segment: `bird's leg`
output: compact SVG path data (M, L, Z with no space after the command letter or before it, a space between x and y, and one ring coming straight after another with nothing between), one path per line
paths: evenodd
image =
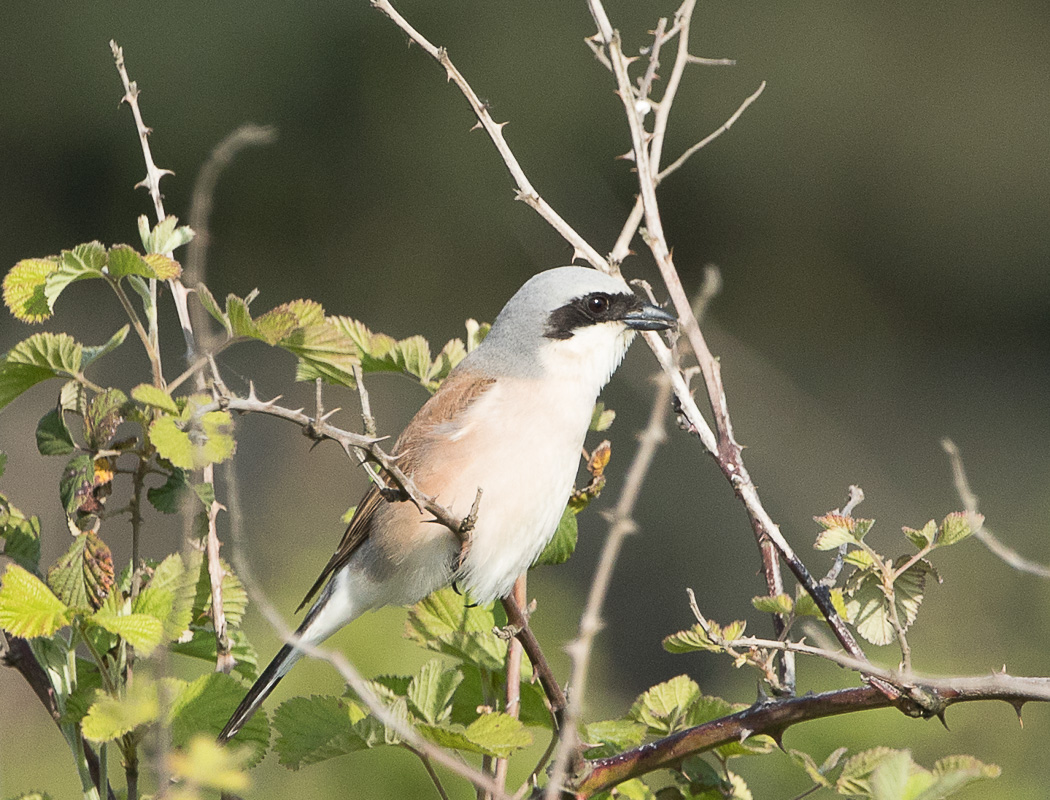
M565 696L541 650L540 645L530 629L526 615L513 598L508 596L501 601L507 615L509 624L516 630L515 635L529 658L544 690L550 704L557 728L561 728L567 701Z

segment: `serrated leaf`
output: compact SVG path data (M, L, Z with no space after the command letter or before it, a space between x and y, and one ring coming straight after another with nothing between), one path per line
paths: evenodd
M870 784L868 779L873 771L884 761L904 751L895 750L887 747L876 747L856 754L847 760L835 785L836 791L841 794L869 797L871 793Z
M164 640L164 626L162 620L150 614L142 613L117 613L105 606L89 618L89 622L122 638L143 656L149 656Z
M798 586L799 595L795 603L795 616L805 616L821 618L824 616L810 595ZM842 588L835 587L830 590L831 602L837 613L844 619L849 618Z
M224 792L242 792L250 786L250 778L244 770L251 754L236 748L225 747L209 736L197 735L192 737L186 748L169 753L169 763L173 778L178 782L183 782L194 788L203 788ZM174 791L168 797L179 796Z
M274 713L273 725L278 734L274 747L282 765L294 769L342 755L383 744L383 740L374 735L376 728L374 724L356 722L350 718L350 703L337 697L295 697L281 704Z
M145 261L143 257L130 246L119 244L109 248L107 266L109 276L116 280L132 275L136 275L153 280L158 277L153 267Z
M699 686L687 676L681 675L652 687L637 697L628 714L630 718L646 724L652 733L659 735L667 734L683 726L693 705L697 702L701 695Z
M353 374L353 367L359 364L358 349L348 331L340 322L343 318L323 318L323 308L315 304L307 305L302 300L296 308L289 304L290 309L297 313L300 323L299 327L277 344L298 357L296 380L312 380L319 378L328 383L352 388L356 386Z
M454 724L434 725L421 724L416 727L419 733L429 740L441 746L468 752L503 758L509 757L514 751L529 746L532 742L532 735L519 720L506 714L497 712L482 715L468 726Z
M959 542L971 536L974 531L969 516L963 512L952 512L946 516L938 530L936 542L938 546L948 546ZM978 527L983 524L984 517L977 513L975 522Z
M166 638L172 641L188 629L192 620L192 607L195 596L195 575L188 573L179 554L175 553L168 556L154 567L132 608L134 612L150 613L164 621ZM146 590L161 594L158 607L149 607L141 598ZM170 602L163 596L170 595Z
M465 600L449 587L433 593L410 609L405 629L405 636L426 648L450 655L460 660L473 663L483 669L496 671L503 667L507 644L491 631L497 623L490 606L467 607Z
M789 595L783 593L776 596L763 596L753 597L751 602L755 609L761 612L775 614L791 614L795 604Z
M208 288L202 282L195 287L195 293L203 308L230 333L230 327L229 320L218 304Z
M231 330L234 336L240 336L250 338L260 338L257 328L252 320L250 311L246 301L230 293L226 300L226 316L229 321Z
M148 253L142 257L146 263L153 271L157 279L162 280L172 280L181 276L182 269L180 264L175 260L161 253Z
M58 268L57 259L24 259L16 264L6 275L3 282L3 295L4 303L12 314L23 323L40 323L52 315L52 306L46 298L44 289L47 277Z
M102 691L97 691L95 700L81 722L81 729L84 737L90 741L99 742L111 741L143 725L156 721L160 714L160 707L157 683L140 676L126 687L126 696L120 699L114 698Z
M86 415L87 405L87 395L85 387L80 383L74 380L70 380L63 384L59 397L59 406L62 410L74 413L80 416Z
M789 749L788 752L793 762L802 768L815 785L825 788L829 788L832 784L825 776L823 770L817 766L813 758L807 753L793 749Z
M220 673L211 673L186 684L179 682L169 713L172 741L176 747L185 747L193 737L204 733L214 740L244 695L244 687L233 677ZM247 747L249 764L254 765L261 760L267 749L270 737L269 724L264 713L256 713L240 730L234 740L235 744Z
M89 403L84 420L85 425L84 434L89 449L94 450L102 449L109 442L124 419L125 407L128 402L127 396L120 389L110 388L94 396Z
M114 568L110 549L92 530L76 536L68 551L48 571L48 584L58 597L69 607L99 609L112 590L114 583Z
M174 400L168 392L151 384L140 384L132 389L131 394L132 398L138 402L150 407L156 408L176 416L180 415L180 409Z
M10 564L4 573L0 593L0 627L12 635L27 639L51 635L68 623L69 610L42 581L17 564Z
M158 418L150 425L149 432L150 441L161 456L169 461L175 466L186 470L203 468L209 464L225 461L233 455L236 446L232 433L232 417L228 411L209 411L202 414L198 412L199 405L208 402L205 396L190 398L178 419L168 416Z
M43 455L64 455L74 452L76 445L59 409L54 409L43 416L38 423L35 434L38 452Z
M553 536L532 566L549 565L557 565L566 562L574 553L578 538L578 526L575 512L571 507L566 507L556 530Z
M417 378L422 382L426 382L430 372L432 362L429 344L424 337L417 335L399 341L396 352L398 361L404 371Z
M86 369L89 365L103 356L113 351L125 341L130 329L130 325L125 325L114 333L107 342L99 346L84 346L83 350L81 368Z
M448 717L451 710L450 706L453 695L463 679L463 674L458 667L447 668L440 660L434 659L427 662L411 680L407 688L407 698L411 706L427 723L436 724Z
M725 629L709 619L707 623L712 635L711 637L698 622L692 628L670 635L663 640L664 649L672 653L685 653L699 651L721 652L724 648L716 642L721 639L732 640L739 638L743 633L746 627L746 623L739 620L729 624Z
M603 746L589 751L589 758L601 757L607 755L612 755L636 747L641 744L645 737L648 729L644 723L623 719L588 723L584 727L582 736L584 743Z
M263 314L254 322L255 337L272 346L276 345L291 334L299 325L296 315L290 310L278 307Z
M91 505L93 498L93 491L95 484L95 467L93 458L86 454L80 454L72 458L67 464L60 479L59 489L61 502L67 514L72 515L85 505Z
M193 230L187 226L177 227L178 221L177 217L170 215L158 222L150 231L149 227L148 218L143 215L139 217L139 231L144 250L148 253L155 254L161 254L168 253L192 240L195 234Z
M467 352L464 342L459 338L449 340L434 359L424 385L433 392L448 375L462 360L466 356Z
M79 373L82 359L82 346L67 334L39 333L24 340L11 349L0 363L0 408L5 406L22 393L37 383L58 376L74 377Z
M172 652L207 662L214 666L217 656L217 644L214 630L197 627L192 627L189 633L189 637L170 644L168 649ZM236 629L227 629L230 640L230 652L235 661L234 671L252 682L258 677L258 656L243 631Z
M937 525L931 518L923 528L918 530L907 527L902 528L904 535L918 548L922 548L933 542L937 535Z
M4 497L0 494L0 537L4 542L3 554L11 558L22 567L31 572L36 572L39 566L40 554L40 524L38 518L33 516L27 518L21 511L10 505Z
M899 751L882 760L873 771L869 780L871 791L872 800L907 800L905 795L913 765L910 754L906 751Z
M187 571L190 576L196 576L192 609L192 619L196 625L205 619L211 619L212 607L211 586L206 557L198 551L193 553L188 560ZM221 584L222 590L223 609L228 625L232 628L239 626L249 602L247 592L243 584L225 560L220 559L223 575Z

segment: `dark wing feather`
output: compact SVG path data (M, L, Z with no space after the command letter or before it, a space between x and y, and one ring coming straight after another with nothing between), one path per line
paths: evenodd
M410 422L396 442L392 454L398 457L398 466L410 477L424 449L428 434L437 426L450 422L470 406L496 382L494 378L481 378L468 372L456 372L452 373ZM333 574L346 564L360 545L366 540L370 532L372 519L379 504L387 502L373 483L358 506L336 550L298 607L297 613L311 600Z

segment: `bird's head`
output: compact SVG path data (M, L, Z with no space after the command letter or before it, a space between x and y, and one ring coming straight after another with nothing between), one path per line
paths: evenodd
M671 314L643 300L633 292L624 280L589 268L568 266L544 271L530 278L504 306L483 343L472 355L472 366L501 374L553 377L583 381L597 393L607 382L621 361L636 332L662 330L672 327L676 320Z

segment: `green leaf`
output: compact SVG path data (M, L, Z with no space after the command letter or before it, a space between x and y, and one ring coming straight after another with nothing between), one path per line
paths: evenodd
M169 714L173 744L177 747L185 747L195 735L203 733L214 739L224 726L229 717L243 698L245 689L235 678L221 673L210 673L180 687L174 697ZM235 739L236 744L244 746L249 750L249 762L252 766L263 758L269 743L269 726L265 714L257 712L238 733Z
M261 315L254 323L257 338L272 346L276 345L293 333L299 325L298 319L292 311L278 307Z
M463 674L458 667L446 668L440 660L434 659L424 664L417 675L412 678L407 691L407 698L412 707L427 723L436 724L446 719L451 712L451 701L454 693L463 679Z
M58 261L58 268L45 279L44 293L48 306L52 311L59 296L69 285L80 280L95 279L102 279L106 276L103 271L107 258L105 248L97 241L76 246L72 251L63 251Z
M103 449L113 436L124 418L128 398L120 389L110 388L94 396L88 405L87 412L84 419L85 426L84 433L88 449L93 450Z
M92 530L76 536L70 548L49 570L47 580L52 590L66 605L75 608L99 609L112 590L114 583L114 568L110 549Z
M85 370L89 365L103 356L113 351L124 342L130 329L130 325L123 325L105 344L98 346L83 346L82 367Z
M192 607L192 618L195 625L206 619L210 620L212 606L211 587L206 558L203 553L196 551L189 557L187 567L188 574L196 577L194 596ZM221 584L222 588L223 611L228 625L232 628L239 626L248 605L248 595L244 586L225 560L220 559L223 575Z
M294 769L338 756L383 744L383 740L367 735L373 728L351 719L351 704L340 698L315 696L309 697L295 697L281 704L274 713L273 726L279 734L274 746L282 765Z
M150 232L147 216L141 215L138 221L140 235L144 250L151 254L161 254L168 253L190 242L195 236L194 230L187 226L177 227L178 221L177 217L169 215L155 225Z
M37 517L25 517L21 511L9 504L4 496L0 495L0 536L4 541L3 553L25 569L31 572L36 572L39 566L40 554L40 524Z
M160 253L148 253L142 257L153 271L158 280L172 280L181 276L181 265L174 259Z
M691 708L699 699L701 695L699 686L687 676L680 675L667 681L652 687L637 697L628 714L630 718L647 725L651 732L657 735L664 735L684 727Z
M179 416L181 412L177 404L167 391L151 384L140 384L132 389L131 394L132 398L143 405L159 409L174 416Z
M161 456L169 461L175 466L186 470L203 468L209 464L222 462L231 457L235 450L235 441L232 435L232 417L228 411L211 411L201 414L197 409L211 401L204 395L190 398L178 419L168 416L159 417L150 425L149 432L150 441Z
M108 255L108 261L107 266L110 277L116 280L132 275L136 275L153 280L158 277L153 267L143 259L141 255L128 245L118 244L110 248Z
M955 544L967 538L973 534L974 530L970 523L969 515L963 512L952 512L943 520L938 532L936 543L940 546L947 546ZM983 526L984 516L977 513L975 521L978 527Z
M906 800L906 792L908 781L912 768L912 761L909 751L899 751L882 760L872 773L870 779L871 792L873 800Z
M132 611L153 614L164 621L166 639L171 640L177 638L189 629L192 618L192 607L195 596L196 574L187 571L179 554L175 553L168 556L155 567L135 601ZM146 592L157 593L157 607L150 607L142 597ZM165 595L170 596L170 600Z
M57 259L24 259L16 264L5 277L3 283L3 295L4 303L13 315L22 322L31 323L41 322L52 316L52 304L47 301L44 290L47 277L58 268Z
M245 768L251 753L224 746L211 737L195 734L184 749L169 753L169 762L173 778L192 787L216 790L225 793L241 793L250 786L250 780ZM186 796L176 791L168 794L172 798ZM190 796L197 797L195 792Z
M79 372L82 360L82 346L67 334L38 333L19 343L8 352L0 365L0 408L5 406L33 385L47 379L60 376L75 377Z
M823 529L817 538L814 547L819 550L832 550L844 545L858 545L862 537L858 536L856 530L856 521L851 517L835 514L829 514L813 518Z
M783 593L776 596L763 596L753 597L751 601L756 610L766 613L779 614L791 614L795 604L789 595Z
M802 768L815 785L825 788L829 788L832 784L825 775L823 770L817 766L813 758L807 753L801 751L790 749L788 752L793 762ZM844 751L845 747L840 749Z
M884 761L891 758L904 751L895 750L887 747L877 747L858 753L847 760L835 784L836 791L840 794L867 797L871 797L871 787L868 779L874 770Z
M937 527L935 522L931 518L922 529L918 530L903 526L902 530L905 535L917 548L921 548L925 547L933 542L937 535Z
M877 572L867 570L854 573L847 582L846 593L848 599L846 605L847 617L856 627L858 633L872 644L885 645L895 640L896 634L890 622L889 604L882 587L882 580ZM930 563L920 559L894 581L893 588L898 619L905 631L914 622L925 593L926 576L934 573ZM903 557L894 564L898 568L902 567L908 557Z
M638 746L644 739L648 729L645 724L629 720L620 719L591 723L584 726L582 737L584 742L593 745L601 745L588 750L587 758L594 758L610 756Z
M303 381L319 378L328 383L352 388L356 386L352 368L359 363L358 350L348 332L338 324L341 318L323 319L323 309L321 309L322 319L318 322L303 324L300 317L300 327L279 342L280 346L298 357L296 380Z
M699 623L695 624L692 628L670 635L663 640L664 649L672 653L685 653L703 650L713 652L721 652L723 648L717 641L722 639L731 641L740 638L744 632L747 624L743 621L736 621L723 628L712 620L708 620L707 624L712 636L708 635Z
M795 602L795 616L805 616L821 618L824 616L812 598L801 586L797 587L798 596ZM840 587L830 588L830 593L832 604L837 613L844 619L848 619L849 616L843 591Z
M502 713L497 712L483 715L466 727L456 724L431 725L421 724L416 727L419 733L429 740L441 746L458 750L496 757L506 758L516 750L529 746L532 742L532 735L519 720Z
M566 562L572 555L576 547L578 536L578 526L575 513L570 507L566 507L556 530L553 536L532 566L547 565L557 565Z
M462 340L457 338L449 340L435 358L428 374L425 383L428 389L435 390L448 375L462 360L467 354L466 348Z
M60 499L65 510L68 515L74 515L82 506L90 505L93 499L93 491L95 484L95 466L93 458L87 454L80 454L72 458L67 464L60 479Z
M490 606L467 607L465 598L458 595L449 587L435 592L411 608L406 623L405 636L423 647L450 655L462 661L473 663L483 669L497 671L503 667L507 644L491 631L497 623Z
M609 429L615 420L616 412L611 409L606 409L603 401L598 401L595 405L589 428L590 431L599 432L603 432Z
M190 637L170 644L169 651L208 662L214 667L217 656L217 644L214 630L194 626L190 631ZM228 629L231 646L231 653L235 660L234 671L252 682L258 677L258 656L244 632L238 629Z
M141 656L149 656L164 640L164 626L162 621L156 617L145 613L122 613L104 605L100 610L86 620L91 623L122 638L136 649Z
M42 455L64 455L74 452L76 446L71 433L66 425L60 409L54 409L43 416L38 423L36 430L36 442L38 450Z
M157 684L144 677L138 677L126 687L126 696L120 699L114 698L99 689L96 694L96 698L81 722L83 737L94 742L103 742L116 739L143 725L156 721L160 714L160 705Z
M42 581L17 564L10 564L4 574L0 592L0 627L12 635L24 638L50 636L68 623L69 610Z
M199 301L206 311L230 333L230 324L228 319L218 304L208 288L202 282L195 287L195 293Z

